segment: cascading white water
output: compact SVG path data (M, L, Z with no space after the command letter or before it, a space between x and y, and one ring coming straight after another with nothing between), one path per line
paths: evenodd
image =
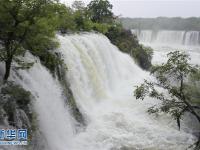
M190 31L186 32L185 40L184 44L187 45L200 45L200 32L194 31Z
M29 53L26 57L26 61L28 58L28 62L35 62L34 66L28 71L22 70L17 73L12 75L12 80L23 86L25 89L31 92L35 99L33 103L39 123L39 131L41 131L45 139L42 140L47 150L66 150L66 149L71 141L71 138L75 129L74 127L74 122L64 102L64 99L62 95L62 91L61 87L58 83L52 76L48 70L43 66L41 65L39 60L34 58ZM36 147L37 150L39 149Z
M62 149L81 150L101 150L120 149L122 148L154 150L158 149L167 150L180 150L184 149L192 143L194 139L192 135L183 131L178 131L172 120L170 120L166 115L165 119L157 119L149 115L146 111L148 107L152 105L153 101L149 99L148 101L140 101L135 99L132 94L135 85L139 83L145 78L150 78L147 72L141 70L128 55L122 53L104 36L100 34L76 34L78 35L58 36L60 43L60 48L57 50L63 55L64 61L68 67L67 75L66 77L70 83L74 95L79 108L83 114L87 121L87 125L84 131L74 135L71 139L70 146ZM65 136L64 141L68 141L68 135Z
M79 35L68 35L64 37L59 35L57 37L60 42L60 47L57 51L61 53L68 68L66 77L70 83L74 95L79 108L83 114L87 122L86 127L80 132L75 132L75 122L65 104L62 94L62 89L56 79L54 79L47 69L41 65L39 60L30 55L25 56L29 62L36 61L33 67L29 70L22 70L12 74L12 80L20 84L32 93L35 98L34 105L39 123L39 129L44 136L45 140L46 150L118 150L127 148L131 149L146 150L183 150L195 141L195 137L190 133L182 130L178 131L174 121L167 116L163 116L159 119L148 114L146 111L148 107L155 103L154 100L150 99L144 101L136 100L132 94L135 85L143 81L144 78L151 79L148 73L140 69L129 56L119 51L104 35L88 33Z
M184 39L185 32L183 31L160 31L156 34L158 35L154 38L154 42L159 43L175 44L180 44L178 45L185 44ZM188 44L190 44L189 41Z
M152 42L153 38L153 34L152 36L153 32L150 30L141 30L143 31L136 30L132 30L132 33L136 35L141 42L145 42L149 43Z
M154 49L154 53L153 60L152 59L153 64L158 64L166 61L167 59L166 55L171 51L177 50L182 51L184 51L190 55L192 59L191 58L191 63L200 65L200 31L176 31L162 30L158 31L148 30L139 30L136 29L132 30L133 35L134 33L138 38L140 43L144 45L152 47Z
M147 43L153 43L162 44L160 43L167 44L181 45L192 46L199 46L200 44L200 32L198 31L178 31L162 30L158 31L148 30L132 30L132 33L136 35L138 38L140 42Z

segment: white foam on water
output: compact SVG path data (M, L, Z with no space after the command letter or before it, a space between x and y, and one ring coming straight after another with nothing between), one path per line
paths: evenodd
M73 150L101 150L118 149L124 147L128 147L134 149L145 149L180 150L184 149L192 143L194 139L192 135L183 131L178 131L172 120L170 120L167 116L162 119L157 119L151 116L146 112L148 107L154 103L153 100L140 101L135 99L133 95L134 86L142 82L144 78L147 79L151 79L148 73L140 69L128 55L121 52L104 36L100 34L92 34L88 34L61 36L57 36L61 44L58 52L62 53L64 60L68 67L67 78L70 83L73 92L77 103L81 111L84 115L87 121L87 126L85 130L75 136L71 145Z
M48 150L103 150L118 149L125 147L132 149L155 150L182 150L186 148L195 141L195 137L190 133L186 133L184 130L178 131L174 121L164 114L160 119L152 116L147 113L147 108L156 102L150 98L144 101L136 100L133 95L134 88L145 79L153 80L149 73L142 70L136 65L130 56L121 52L104 36L100 34L86 33L88 34L79 34L63 36L58 35L57 37L60 42L60 47L57 51L61 53L65 63L68 68L66 78L70 83L70 87L72 90L77 104L81 112L85 118L87 124L85 128L82 132L75 132L75 122L70 114L69 110L64 101L62 93L62 88L59 83L44 66L42 66L39 60L30 55L25 57L32 61L36 61L33 67L29 70L22 70L12 74L12 79L14 80L32 93L35 98L34 105L34 110L36 111L39 124L39 130L43 133L45 140L45 144Z

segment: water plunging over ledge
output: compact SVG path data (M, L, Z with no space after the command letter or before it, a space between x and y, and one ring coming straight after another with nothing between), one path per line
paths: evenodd
M28 71L19 71L22 78L12 75L15 80L32 93L36 98L34 106L38 115L39 123L39 127L45 138L46 144L49 150L117 150L123 148L150 150L182 150L186 148L195 141L195 137L190 133L186 133L184 130L178 131L175 121L166 116L160 118L156 118L150 115L146 112L147 108L156 102L150 99L144 101L136 100L133 95L134 86L142 82L144 78L153 80L148 73L140 69L134 62L130 56L121 52L104 36L100 34L87 33L87 34L60 36L59 34L57 37L60 42L60 47L57 51L61 53L65 63L68 68L66 77L69 82L78 106L80 110L87 122L86 128L81 132L75 132L75 122L69 111L68 107L64 103L61 86L59 84L45 68L41 65L39 61Z

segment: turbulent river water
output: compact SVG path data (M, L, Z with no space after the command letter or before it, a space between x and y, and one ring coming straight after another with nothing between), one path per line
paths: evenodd
M70 83L70 87L74 95L77 104L86 121L86 126L77 132L76 127L76 122L65 103L63 97L61 85L59 83L39 61L31 56L26 56L30 59L36 61L33 67L28 71L19 71L17 75L13 74L13 79L30 91L35 97L34 107L37 113L39 124L39 130L43 133L47 150L137 150L184 150L195 141L195 137L187 130L178 131L175 121L169 117L164 115L160 117L156 117L149 115L146 111L148 107L153 105L155 101L151 99L147 99L143 101L136 100L133 95L134 86L140 83L145 79L153 80L149 73L142 70L136 65L130 56L121 52L104 36L100 34L88 33L84 34L79 34L63 36L58 35L57 37L60 43L60 48L56 51L61 53L64 61L68 68L66 78ZM20 75L22 78L17 77Z

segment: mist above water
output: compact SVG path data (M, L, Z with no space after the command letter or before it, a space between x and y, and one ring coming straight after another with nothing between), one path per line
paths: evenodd
M190 55L192 64L199 64L200 66L200 31L182 31L162 30L158 31L148 30L139 30L135 29L131 31L134 34L138 37L140 43L146 46L151 46L154 50L154 54L152 62L155 64L159 64L163 62L166 62L167 58L166 56L169 52L177 50L186 52L186 53Z
M70 87L72 90L77 104L86 121L86 127L79 132L75 132L76 124L68 108L65 104L62 94L62 88L56 80L40 63L38 60L32 68L28 71L22 71L18 72L22 78L20 78L16 75L13 75L16 81L33 94L35 98L34 105L38 118L40 131L44 134L46 149L51 150L105 150L126 148L135 149L146 149L179 150L183 150L193 143L195 139L190 132L182 131L178 131L176 124L170 117L164 116L159 119L150 115L145 111L156 102L150 99L144 101L136 100L133 95L134 86L142 82L144 78L152 80L148 73L140 69L134 62L130 56L119 51L104 35L88 33L86 34L68 35L64 37L59 35L57 37L60 43L60 48L56 51L61 53L65 63L68 67L66 79L70 82ZM31 56L26 56L31 59L36 59Z

